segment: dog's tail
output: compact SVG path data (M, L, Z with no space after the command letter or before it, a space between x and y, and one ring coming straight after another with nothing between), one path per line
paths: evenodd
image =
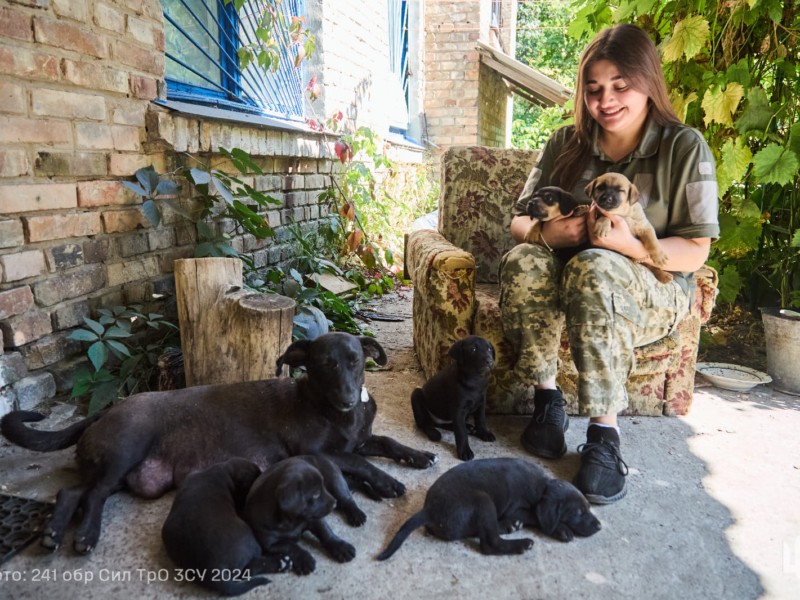
M375 558L382 561L388 559L396 552L406 539L412 532L426 523L429 518L424 508L408 519L400 528L384 551Z
M43 452L60 450L75 444L86 429L103 415L104 411L99 412L76 423L62 430L54 431L42 431L29 428L23 423L40 421L46 418L42 414L35 412L18 410L5 415L0 422L0 431L6 439L17 445L27 449Z

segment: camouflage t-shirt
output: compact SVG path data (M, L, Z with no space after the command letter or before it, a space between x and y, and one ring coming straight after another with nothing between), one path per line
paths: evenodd
M583 190L591 180L604 173L611 172L623 173L640 191L640 202L658 237L711 238L716 239L719 235L718 210L718 190L714 158L705 140L697 130L684 125L661 126L649 119L643 137L636 149L616 163L600 150L598 143L598 129L595 125L592 153L579 180L570 192L580 201L590 202ZM538 188L554 184L549 180L554 166L566 142L574 133L574 126L565 126L556 131L547 142L536 166L532 169L522 192L513 209L514 216L524 215L527 201Z

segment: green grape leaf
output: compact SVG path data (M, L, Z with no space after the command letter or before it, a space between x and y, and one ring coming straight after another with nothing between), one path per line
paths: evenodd
M662 55L665 62L675 62L683 56L688 60L694 57L704 48L709 37L710 28L707 20L701 16L696 15L685 18L677 23L672 35L662 48Z
M706 126L713 122L717 122L724 125L733 125L732 115L736 110L744 94L744 89L739 83L731 82L723 89L719 86L713 86L708 89L704 95L702 103L702 107L705 113L704 122Z
M754 175L760 183L774 183L782 186L787 185L793 181L797 175L799 165L797 156L793 151L771 142L754 156Z

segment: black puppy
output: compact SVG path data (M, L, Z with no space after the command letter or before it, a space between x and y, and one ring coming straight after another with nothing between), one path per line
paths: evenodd
M309 552L299 546L298 541L306 529L317 537L330 556L339 562L348 562L355 557L356 552L354 547L334 534L324 519L337 505L337 499L345 503L344 510L351 524L362 525L366 517L354 504L341 473L335 465L323 457L304 456L288 458L267 469L254 483L246 499L243 515L265 553L277 556L287 555L291 560L291 568L295 573L304 575L313 572L316 562ZM330 488L337 497L328 492Z
M495 436L486 428L485 404L490 372L494 366L495 352L491 343L479 336L470 335L454 343L447 354L454 360L432 377L421 388L417 388L412 392L411 401L414 417L419 428L423 430L432 441L439 441L442 437L437 427L453 428L455 437L457 456L462 460L470 460L475 456L468 443L468 429L483 441L495 441ZM471 416L474 420L474 427L466 422Z
M577 216L587 213L590 205L580 203L568 192L556 186L547 186L536 190L526 205L526 214L535 222L526 233L524 241L531 243L537 243L541 235L542 223L553 219L557 217L570 215Z
M228 596L239 595L257 586L265 584L270 580L257 575L278 572L288 567L288 560L282 561L280 556L262 556L262 550L251 529L239 516L250 488L262 471L253 463L242 458L234 458L189 476L180 487L162 529L162 539L168 555L179 568L191 570L198 575L198 582L205 587ZM221 573L231 574L230 578L220 578Z
M372 428L378 405L364 388L364 365L368 355L379 364L386 364L386 353L375 339L331 332L311 340L302 340L291 344L277 362L278 371L285 364L293 367L306 366L306 375L296 379L287 377L241 383L198 386L171 391L139 393L61 431L41 431L26 427L25 422L43 420L42 414L17 410L6 415L0 423L3 435L11 442L34 451L56 451L77 443L76 453L81 473L80 484L59 491L53 516L43 529L41 544L52 551L59 546L74 515L82 513L73 544L77 552L90 553L100 537L103 506L108 496L125 487L138 497L154 498L179 485L190 474L236 456L250 459L262 469L292 455L325 453L357 484L384 498L402 496L406 487L363 457L380 455L417 468L428 468L437 461L433 454L409 448L388 437L373 435Z
M500 537L498 533L509 533L523 526L538 527L547 535L562 541L571 541L574 535L590 536L601 529L600 521L591 513L588 501L571 483L551 477L538 465L520 459L500 458L478 460L456 466L439 477L427 492L423 509L405 522L387 547L377 558L382 561L392 556L410 534L419 527L425 525L428 531L437 537L449 541L473 537L479 538L481 552L485 554L519 554L533 547L533 540L528 538L506 540Z

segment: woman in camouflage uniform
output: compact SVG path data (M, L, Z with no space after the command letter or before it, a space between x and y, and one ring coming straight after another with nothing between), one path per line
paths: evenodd
M658 53L652 41L636 26L624 24L600 32L585 50L579 65L574 124L557 130L547 143L516 204L510 230L518 245L505 256L501 264L501 305L505 334L517 347L520 357L515 369L521 378L535 385L534 416L522 435L523 447L537 455L556 459L566 452L564 433L568 427L564 400L556 385L557 355L562 331L566 323L572 355L579 374L578 394L580 413L590 417L586 443L578 447L582 462L575 483L592 503L610 503L625 496L627 467L621 456L617 413L627 407L625 383L633 365L633 349L668 335L688 310L693 288L692 273L702 266L719 231L716 175L713 156L701 133L682 124L671 106ZM571 192L579 201L590 202L583 190L589 181L606 172L623 173L637 186L644 211L669 259L664 268L675 276L671 283L661 284L646 266L651 260L641 242L632 235L624 219L609 214L614 230L603 239L591 235L598 208L578 217L567 217L544 223L536 243L523 242L533 223L524 211L528 200L538 188L554 184Z

